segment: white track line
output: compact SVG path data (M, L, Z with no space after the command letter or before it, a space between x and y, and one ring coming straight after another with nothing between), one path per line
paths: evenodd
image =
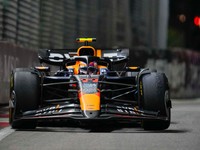
M10 125L9 127L4 128L0 130L0 141L4 139L6 137L11 134L16 130L12 129L11 129Z
M0 122L9 122L8 118L0 118Z

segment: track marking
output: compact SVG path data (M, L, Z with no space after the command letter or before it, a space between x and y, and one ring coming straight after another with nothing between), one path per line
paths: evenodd
M0 129L6 127L10 126L9 125L9 115L7 114L0 114Z
M9 118L9 114L0 114L0 118Z
M0 120L0 128L8 127L9 126L9 122L1 122Z
M8 107L0 107L1 108L0 115L0 130L4 128L9 126L9 118Z
M13 128L12 130L10 126L5 128L4 128L0 130L0 141L7 137L7 136L11 134L15 131Z

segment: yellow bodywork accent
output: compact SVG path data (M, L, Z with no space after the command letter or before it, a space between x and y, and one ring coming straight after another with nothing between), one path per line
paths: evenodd
M96 38L77 38L76 41L81 43L86 42L91 42L96 41Z
M100 93L96 93L94 94L80 94L80 100L81 110L88 110L86 111L90 110L88 111L95 110L100 110L100 96L98 94Z

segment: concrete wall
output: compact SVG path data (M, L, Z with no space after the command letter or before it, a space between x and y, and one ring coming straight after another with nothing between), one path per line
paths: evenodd
M167 76L168 77L171 90L171 96L174 98L189 98L200 97L200 66L199 68L200 62L200 53L194 51L182 49L178 49L160 50L151 50L145 49L137 50L139 49L134 49L130 51L130 61L129 65L138 65L140 66L158 70L158 72L164 72Z
M0 42L0 104L3 104L8 103L9 95L9 88L10 76L11 70L17 67L24 67L33 66L37 61L37 54L33 50L20 47L13 44L11 44L4 42Z

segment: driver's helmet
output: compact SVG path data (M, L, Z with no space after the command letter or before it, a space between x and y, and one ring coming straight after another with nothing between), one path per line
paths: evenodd
M88 68L88 73L91 74L97 74L98 70L98 66L97 62L93 61L89 63Z

